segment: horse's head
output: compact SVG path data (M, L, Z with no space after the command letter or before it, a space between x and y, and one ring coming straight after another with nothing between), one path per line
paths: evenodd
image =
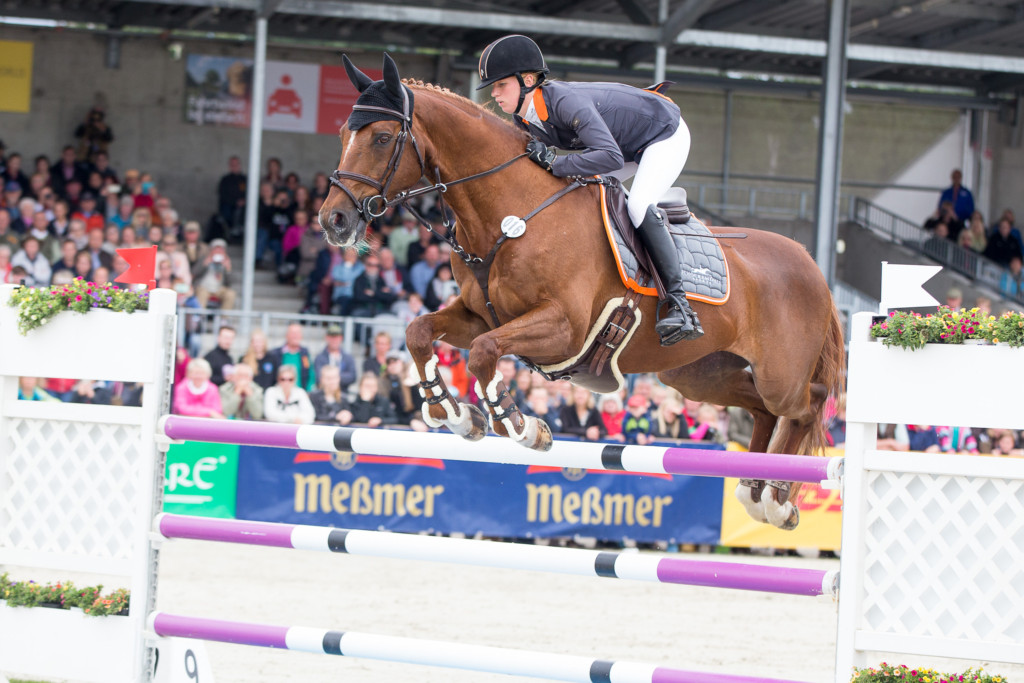
M401 82L397 67L389 55L384 54L383 81L374 81L354 66L345 55L343 59L349 78L360 93L352 114L341 133L342 155L337 169L330 177L331 188L319 214L319 221L326 234L327 241L338 246L349 246L361 240L370 221L384 212L387 198L415 184L422 177L423 163L421 152L411 132L413 109L413 92ZM413 144L407 151L408 141Z

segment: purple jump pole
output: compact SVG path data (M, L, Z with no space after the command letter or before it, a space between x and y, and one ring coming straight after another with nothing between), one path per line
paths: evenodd
M639 446L556 440L548 453L535 453L506 438L488 437L479 442L468 442L453 434L427 433L313 425L304 426L258 422L219 420L168 415L161 419L161 430L170 439L288 448L328 452L345 451L368 455L404 457L427 457L449 460L578 468L596 471L625 471L639 473L767 479L816 483L839 478L841 458L820 458L805 456L723 451L719 450Z
M796 482L819 482L830 478L829 466L832 459L806 456L682 448L668 448L664 455L665 470L670 473L698 476L731 477L749 479L769 479Z
M163 613L154 613L151 617L152 628L157 635L166 636L170 635L201 640L222 642L270 648L289 649L286 639L289 628L256 624L209 619L201 619Z
M150 627L158 636L173 636L293 650L312 653L345 656L537 678L585 683L612 681L619 683L797 683L777 679L688 671L630 662L619 662L576 656L457 643L303 627L279 627L174 615L157 612L149 616Z
M837 572L665 557L653 554L622 553L433 537L414 534L392 533L162 514L157 518L156 529L165 537L392 558L603 577L808 596L835 595Z

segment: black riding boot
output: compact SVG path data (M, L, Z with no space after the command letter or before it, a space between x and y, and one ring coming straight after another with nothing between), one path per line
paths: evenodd
M666 290L666 300L659 301L659 313L664 304L668 303L668 309L664 317L659 317L655 327L663 346L668 346L683 340L692 340L704 335L699 320L687 301L682 284L681 269L674 242L668 231L663 212L652 204L648 209L643 221L637 228L639 235Z

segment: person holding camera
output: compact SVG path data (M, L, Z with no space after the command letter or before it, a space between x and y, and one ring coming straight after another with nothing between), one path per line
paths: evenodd
M203 260L194 271L195 294L201 308L207 308L210 297L215 297L219 300L222 309L233 310L236 294L231 288L232 265L230 259L226 252L227 244L225 240L219 238L211 241L209 245L209 252Z
M83 162L93 163L97 154L101 152L107 153L109 145L113 140L112 130L105 121L105 112L99 107L93 107L86 116L85 121L76 128L74 135L79 141L78 152L78 161Z

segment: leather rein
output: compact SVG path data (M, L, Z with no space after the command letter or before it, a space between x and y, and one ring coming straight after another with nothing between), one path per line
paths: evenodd
M338 169L329 175L329 182L348 196L363 221L369 223L384 214L388 208L401 205L408 211L429 231L443 238L470 269L481 289L494 326L501 325L489 296L489 272L498 250L510 236L503 232L486 256L482 257L466 252L457 241L454 223L450 222L444 195L450 187L484 177L504 170L527 154L522 153L488 170L445 183L441 181L439 166L434 168L437 181L429 186L399 192L387 200L387 195L404 153L407 141L411 140L419 163L421 177L427 177L424 157L412 131L412 119L407 95L403 86L403 111L372 105L353 105L354 110L380 112L399 118L402 128L396 138L395 148L380 181L366 175ZM437 192L443 224L446 230L444 234L436 232L429 222L407 203L412 199L433 192ZM585 185L607 183L600 177L577 177L565 187L558 191L521 219L524 224L535 215L568 193ZM343 179L352 180L373 187L378 193L360 200L342 183Z

